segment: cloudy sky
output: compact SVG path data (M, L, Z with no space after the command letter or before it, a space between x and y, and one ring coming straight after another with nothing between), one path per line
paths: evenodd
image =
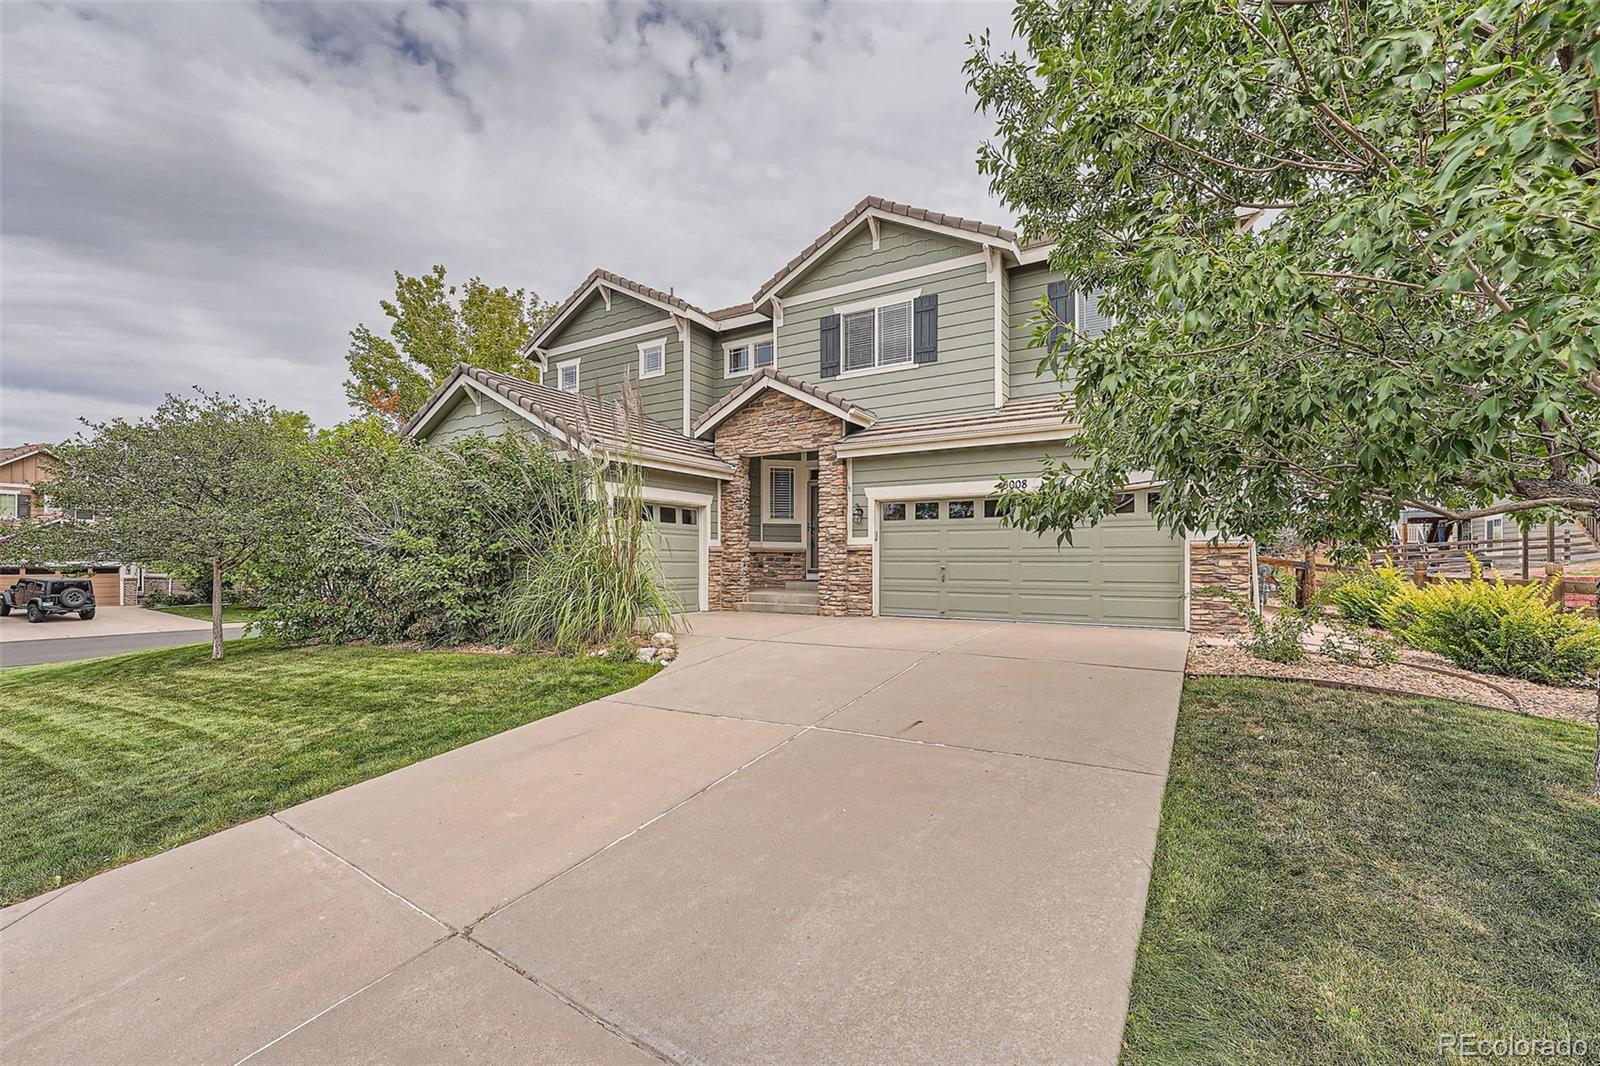
M64 437L77 419L143 414L165 393L198 384L306 411L321 425L347 417L341 386L348 331L359 322L385 325L376 301L392 292L392 272L421 273L433 263L558 300L598 265L713 307L744 301L764 278L868 193L965 216L1007 222L973 165L988 126L964 90L965 38L986 28L1008 35L1007 4L747 4L707 7L641 5L49 4L0 3L0 445Z

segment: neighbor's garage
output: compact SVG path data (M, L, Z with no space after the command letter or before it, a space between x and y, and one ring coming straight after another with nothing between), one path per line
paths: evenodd
M85 576L91 579L96 606L116 606L122 603L122 575L120 566L95 566L88 569L87 573L81 570L64 574L52 570L17 567L0 567L0 585L8 587L25 576L34 577L60 577Z
M701 579L701 524L704 520L703 509L659 504L646 505L645 512L659 535L656 542L659 563L666 582L677 598L681 611L690 612L699 610Z
M1074 534L1074 544L1057 546L1053 538L1003 526L995 499L914 499L878 503L878 608L881 615L1024 620L1182 628L1183 543L1159 530L1150 515L1151 491L1129 493L1118 500L1118 513Z

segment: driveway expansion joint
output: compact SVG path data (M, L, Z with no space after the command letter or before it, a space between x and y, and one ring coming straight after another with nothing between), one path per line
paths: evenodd
M460 933L460 930L433 914L356 864L280 817L280 812L275 812L267 816L339 863L347 867L391 897L443 928L449 935L434 944Z

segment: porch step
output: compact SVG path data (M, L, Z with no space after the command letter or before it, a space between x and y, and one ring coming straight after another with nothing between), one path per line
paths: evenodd
M783 588L751 588L747 594L745 602L783 603L808 603L815 607L817 600L817 593L815 587L804 589L785 587Z
M780 602L747 600L737 605L737 611L751 613L769 613L803 615L818 615L818 608L814 600L807 602Z
M813 593L817 591L819 583L818 579L800 579L786 581L784 587L789 590L800 591L805 591Z

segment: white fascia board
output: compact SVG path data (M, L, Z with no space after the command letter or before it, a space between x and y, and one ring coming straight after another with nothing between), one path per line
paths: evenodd
M448 409L463 392L471 393L476 401L487 399L527 421L542 433L565 448L577 448L580 454L587 454L587 450L572 439L558 427L540 418L492 390L486 388L468 376L464 374L431 405L425 418L409 434L414 439L421 437L435 424L439 415Z
M924 265L860 280L785 298L784 307L796 307L827 300L873 288L900 283L981 264L985 262L985 253L980 251L966 256L960 256Z
M1041 245L1029 248L1019 248L1016 255L1019 265L1032 265L1048 262L1053 249L1053 245Z
M591 296L603 289L623 294L631 298L660 309L670 315L683 315L711 329L717 329L717 324L703 313L674 306L634 290L612 284L603 278L596 278L568 305L567 309L550 322L536 335L535 339L554 336L559 333L561 324L580 309ZM603 295L609 307L609 299Z
M814 263L862 227L886 221L895 224L943 234L986 247L993 246L1018 256L1019 252L1017 245L1007 240L973 231L912 218L875 208L869 208L800 263L775 285L758 293L753 302L758 306L796 280Z
M1009 444L1053 441L1069 439L1079 432L1079 427L1070 424L1054 427L1030 427L1013 431L990 431L962 436L936 436L878 443L867 442L853 446L848 439L835 447L836 455L850 458L997 446Z
M735 317L717 320L715 327L718 332L725 332L730 330L768 324L771 320L769 316L756 312L750 312Z
M718 466L697 464L691 461L687 461L652 450L642 451L636 448L630 452L617 454L618 461L631 461L640 466L669 472L686 474L721 481L732 480L733 474L731 470Z
M546 356L557 357L599 346L643 335L654 331L669 330L675 326L672 315L659 320L623 330L568 344L542 349Z

